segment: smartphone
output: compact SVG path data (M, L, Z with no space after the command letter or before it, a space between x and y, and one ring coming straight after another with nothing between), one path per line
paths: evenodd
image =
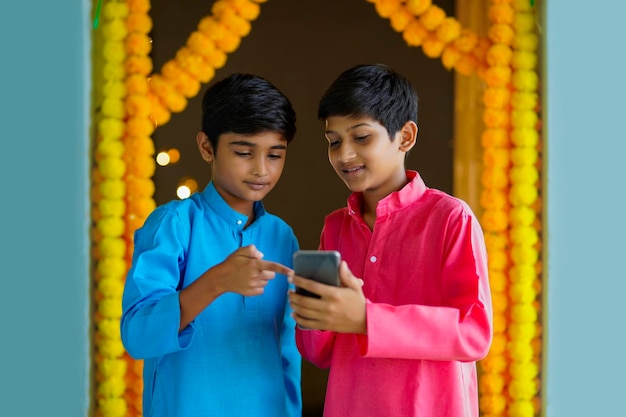
M316 281L327 285L340 286L339 270L339 266L341 258L339 252L332 250L299 250L294 253L293 258L294 271L296 275ZM306 290L296 287L296 293L316 298L320 298L319 296Z

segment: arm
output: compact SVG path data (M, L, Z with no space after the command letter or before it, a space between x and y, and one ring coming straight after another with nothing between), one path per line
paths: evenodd
M395 306L386 304L367 303L367 320L368 336L360 336L360 346L361 354L367 357L417 358L431 360L451 360L468 361L479 360L486 355L491 343L492 333L492 312L487 270L487 260L482 232L479 225L472 216L463 213L455 222L452 218L447 232L444 261L441 278L443 306L412 305Z
M123 345L133 358L143 358L154 357L184 349L191 343L195 331L192 325L179 333L180 321L180 306L178 289L181 273L181 266L184 265L186 242L188 242L189 225L184 224L175 212L157 209L146 221L143 227L135 232L135 248L132 265L127 276L122 303L121 333Z

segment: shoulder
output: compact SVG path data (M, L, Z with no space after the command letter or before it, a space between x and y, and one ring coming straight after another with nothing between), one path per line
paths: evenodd
M427 205L431 214L435 216L456 217L460 216L461 217L471 218L475 217L473 211L466 202L443 191L432 188L428 188L418 203Z
M185 231L185 225L189 225L191 220L201 209L202 203L200 196L195 194L188 198L183 200L172 200L157 207L147 218L142 227L137 231L155 231L162 228L177 228L180 233Z
M325 216L325 220L324 223L327 224L340 224L345 218L349 216L349 209L346 207L342 207L331 212Z

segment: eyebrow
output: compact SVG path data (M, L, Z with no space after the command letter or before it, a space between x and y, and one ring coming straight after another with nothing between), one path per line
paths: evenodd
M358 124L351 126L347 129L348 131L353 130L360 127L364 126L368 127L372 126L368 123L358 123ZM339 133L333 130L325 130L325 134L332 133Z
M243 146L251 147L256 148L257 144L256 143L240 140L238 141L233 141L229 143L230 145ZM279 145L275 145L270 147L270 149L274 149L279 150L286 149L286 145L281 144Z

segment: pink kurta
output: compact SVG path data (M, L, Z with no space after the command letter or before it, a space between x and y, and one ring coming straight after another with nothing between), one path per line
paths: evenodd
M463 202L438 190L427 188L416 171L406 171L410 184L378 202L376 222L372 233L361 217L361 194L351 194L347 207L327 215L321 238L320 249L337 249L354 274L364 280L363 290L366 298L367 336L297 329L297 343L303 357L322 368L330 368L324 411L324 417L411 417L475 417L479 415L475 361L487 355L492 336L492 314L485 247L481 229L470 208Z

